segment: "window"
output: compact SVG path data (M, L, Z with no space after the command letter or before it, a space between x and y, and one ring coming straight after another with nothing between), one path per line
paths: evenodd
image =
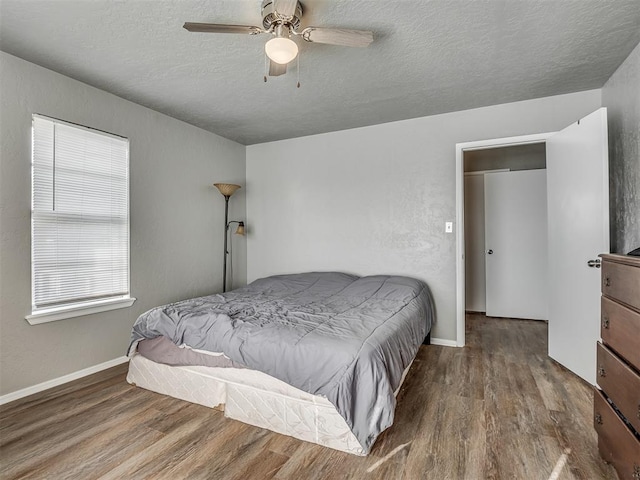
M25 317L33 324L129 306L133 303L129 290L129 194L128 179L129 141L124 138L34 114L33 120L32 173L32 314Z

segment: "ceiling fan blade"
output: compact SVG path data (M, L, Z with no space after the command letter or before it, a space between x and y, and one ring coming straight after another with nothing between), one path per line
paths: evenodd
M354 47L367 47L373 40L373 33L370 31L343 29L324 28L314 27L308 27L301 31L302 38L309 42Z
M254 26L232 25L220 24L200 23L186 22L183 27L190 32L215 33L222 33L245 34L255 35L264 32L261 28Z
M279 76L285 74L287 70L287 64L279 64L271 60L269 62L269 73L268 71L269 76Z
M295 13L298 0L275 0L274 7L275 11L282 17L293 17Z

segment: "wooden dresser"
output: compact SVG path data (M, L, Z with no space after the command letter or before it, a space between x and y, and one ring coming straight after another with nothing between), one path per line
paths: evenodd
M598 446L601 457L614 466L621 480L640 480L640 257L608 254L602 254L601 338L602 342L597 343L597 387L594 393L594 425L598 435Z

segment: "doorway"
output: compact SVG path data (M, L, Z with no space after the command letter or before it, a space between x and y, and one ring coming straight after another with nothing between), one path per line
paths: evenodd
M457 337L456 344L460 347L465 346L465 311L466 303L465 286L466 282L465 269L465 241L464 237L465 233L464 225L465 221L464 202L464 156L470 152L491 149L539 144L543 144L556 132L547 132L547 133L527 135L462 143L456 144L456 245L457 260L456 265L456 309L457 313L456 324Z
M520 319L547 320L548 295L547 290L547 222L546 193L546 152L544 143L531 144L472 150L463 153L464 173L465 263L465 312L485 312L487 316Z

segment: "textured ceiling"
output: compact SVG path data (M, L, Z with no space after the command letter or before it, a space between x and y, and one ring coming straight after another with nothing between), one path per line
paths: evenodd
M374 30L375 42L367 49L301 43L300 89L296 88L295 67L286 75L263 82L265 35L257 36L188 33L181 27L184 21L260 25L260 0L159 1L145 0L0 0L0 48L4 51L247 145L263 142L601 87L640 40L640 0L430 0L349 0L303 0L302 26L342 27Z

